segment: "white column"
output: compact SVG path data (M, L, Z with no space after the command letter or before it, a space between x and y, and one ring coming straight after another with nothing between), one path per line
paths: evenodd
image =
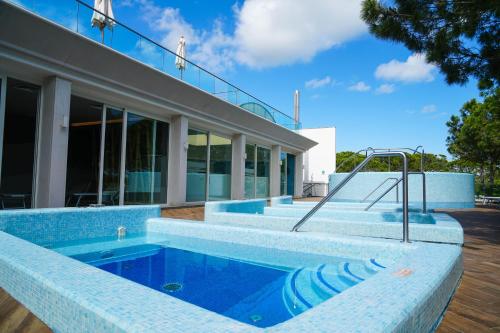
M235 200L239 200L244 199L245 183L245 156L246 136L242 134L238 134L233 136L232 141L232 153L231 176L231 199Z
M270 181L270 193L271 197L280 196L280 164L281 150L281 146L277 145L271 147L271 152Z
M44 83L42 87L42 102L39 121L39 126L35 196L35 207L39 208L54 207L64 207L65 203L67 160L71 90L71 82L57 77L50 77Z
M169 147L168 168L167 203L170 205L179 205L185 203L186 199L187 164L188 132L188 119L184 116L176 116L171 119L170 126L170 138Z
M304 170L303 161L304 153L297 153L295 157L295 176L294 174L295 181L294 196L298 197L302 197L303 193L303 188Z

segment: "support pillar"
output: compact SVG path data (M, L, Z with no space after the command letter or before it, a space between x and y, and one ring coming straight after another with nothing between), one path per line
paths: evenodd
M71 94L71 82L58 77L50 77L44 83L42 87L42 103L40 112L39 127L36 179L35 196L35 207L40 208L65 207L65 202L67 163L68 142L69 130L69 121Z
M231 199L236 200L241 200L245 198L245 156L246 136L242 134L238 134L233 136L232 141L232 153L231 176Z
M280 190L281 174L280 170L281 152L281 146L277 145L273 145L271 149L271 153L270 180L270 197L281 196Z
M303 195L303 190L304 170L303 161L304 157L304 153L297 153L295 159L295 176L294 174L295 181L294 196L297 197L302 197Z
M170 140L169 147L168 170L167 203L172 206L184 204L186 200L187 165L188 133L188 119L184 116L176 116L171 119L170 126Z

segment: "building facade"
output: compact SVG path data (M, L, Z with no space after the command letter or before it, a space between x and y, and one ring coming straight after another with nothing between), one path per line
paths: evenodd
M113 205L136 204L162 204L172 206L215 200L261 198L286 194L298 196L302 194L303 154L317 143L288 128L285 116L264 106L215 76L211 77L197 67L197 78L185 79L194 72L181 73L181 78L159 66L141 61L115 37L112 45L100 43L77 28L72 30L30 11L0 0L0 204L0 208L85 206L93 204ZM79 8L78 15L82 16L85 8Z

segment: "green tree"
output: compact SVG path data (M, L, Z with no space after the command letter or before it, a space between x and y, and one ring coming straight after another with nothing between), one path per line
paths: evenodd
M477 78L481 89L490 88L499 84L500 80L500 1L496 0L393 0L387 5L378 0L363 0L361 17L369 26L370 31L379 38L402 43L409 49L415 52L425 54L428 62L437 64L444 75L448 84L465 84L471 76Z
M483 94L484 99L482 103L474 99L470 100L464 104L460 111L460 116L453 115L447 123L449 134L447 138L448 151L461 162L462 165L477 166L480 179L484 193L485 187L485 179L487 175L490 188L493 188L498 170L500 161L500 88L497 88L494 92L487 95Z

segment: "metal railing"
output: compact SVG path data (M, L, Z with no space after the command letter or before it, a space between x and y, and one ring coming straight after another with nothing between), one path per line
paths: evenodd
M397 202L399 202L399 198L398 187L399 184L402 180L402 178L396 178L390 177L385 180L391 179L395 179L396 181L395 183L388 188L380 195L367 206L364 210L367 211L372 207L378 202L393 189L396 188ZM427 213L426 202L426 188L425 173L423 172L408 172L408 175L412 175L414 174L421 175L423 180L422 181L422 194L423 198L422 205L422 211L424 214ZM380 186L376 188L378 189ZM375 190L371 192L375 192Z
M405 152L401 151L393 151L389 152L374 152L366 157L360 164L337 185L315 206L297 223L294 226L291 231L293 232L297 232L301 226L305 223L327 202L359 172L375 157L381 157L398 156L403 159L403 167L401 180L403 183L403 198L402 202L403 210L403 242L409 243L409 225L408 202L408 161Z
M180 80L209 93L223 100L281 126L293 130L300 129L301 124L286 114L273 107L247 92L239 88L187 59L184 59L186 63L186 68L182 70L178 69L175 64L176 53L170 50L126 25L115 19L108 18L115 23L112 29L108 30L102 35L99 29L91 27L91 19L94 11L108 17L81 0L62 1L32 0L19 2L12 0L1 0L25 9L112 49L135 59Z
M383 181L365 197L362 201L363 202L364 202L375 192L381 187L388 181L391 180L395 180L398 184L399 180L400 179L393 177L388 177ZM398 204L399 200L399 191L397 186L396 188L396 201Z

